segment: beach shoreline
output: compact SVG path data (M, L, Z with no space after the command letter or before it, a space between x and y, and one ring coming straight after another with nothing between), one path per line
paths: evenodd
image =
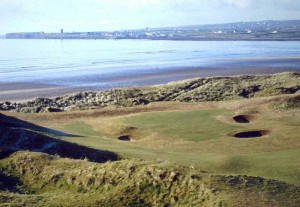
M107 81L119 83L117 87L94 87L82 86L74 87L59 85L39 83L19 82L8 82L10 83L0 82L0 102L10 101L11 102L24 102L38 97L51 98L62 96L72 93L90 91L98 91L115 88L123 88L139 86L148 86L169 83L167 82L178 81L200 77L203 78L207 77L224 76L249 75L257 75L272 74L284 72L299 72L300 68L278 67L245 67L237 68L229 67L231 68L209 67L182 67L176 68L157 73L133 75L120 77L114 77ZM92 77L83 77L85 82L96 81L97 75ZM132 85L122 85L122 83L127 83L128 81L132 82Z

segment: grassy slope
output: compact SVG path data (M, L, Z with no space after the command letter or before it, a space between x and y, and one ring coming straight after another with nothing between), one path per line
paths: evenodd
M125 116L114 118L89 119L85 120L96 131L102 132L101 136L88 137L87 140L69 139L69 140L95 147L104 147L125 154L146 159L155 159L168 160L189 166L192 165L203 168L215 173L227 173L257 175L277 179L296 184L300 184L300 147L298 137L300 133L299 127L299 114L298 110L279 112L273 111L255 112L255 107L253 108L255 120L248 125L236 124L230 118L238 112L229 109L189 110L166 112L156 112ZM266 129L271 131L271 134L265 137L257 139L236 139L229 136L234 132L244 131L248 129ZM130 133L134 142L124 143L115 140L119 135ZM126 128L134 128L135 130L126 133ZM242 111L248 109L248 105L246 109L238 109ZM76 133L76 124L73 128ZM81 131L77 131L80 135Z
M79 136L62 136L58 138L94 148L116 152L129 159L125 160L98 164L80 160L63 159L45 154L28 152L18 152L5 159L0 160L0 206L97 206L219 206L297 206L300 201L300 188L282 182L300 185L300 161L299 124L300 116L298 102L299 94L266 98L221 102L195 103L156 103L144 107L94 110L88 111L41 114L28 114L6 113L5 114L32 124ZM270 134L261 138L253 139L239 139L231 137L235 133L252 129L270 130ZM235 123L231 117L241 114L251 115L250 124ZM129 135L132 141L126 142L116 139L121 135ZM260 176L277 180L271 180L250 176ZM149 161L141 161L136 158L141 158Z
M5 159L0 161L0 169L8 176L13 176L23 184L23 189L27 188L25 194L6 192L0 191L0 206L12 205L18 206L99 206L211 206L296 206L299 201L299 188L281 182L254 177L242 176L222 176L212 175L205 172L164 162L149 162L134 160L125 160L102 164L98 164L80 160L63 159L45 154L29 152L18 152Z
M218 174L244 174L281 180L290 183L300 185L300 164L299 122L300 118L299 109L280 110L274 109L274 105L282 104L287 100L293 99L300 95L289 95L280 97L253 99L241 101L219 102L204 103L198 104L167 103L150 104L150 106L137 108L147 111L140 113L133 113L135 109L109 109L84 112L73 112L53 114L28 114L24 115L18 114L19 117L46 126L74 134L82 135L84 137L66 137L65 140L100 149L104 149L119 153L126 157L142 158L148 160L165 160L188 166L194 166ZM269 135L258 139L238 139L231 137L233 133L250 129L264 129L272 131ZM250 124L239 124L232 121L232 116L239 114L250 114L254 117ZM116 139L121 135L131 135L132 142L123 142Z
M136 105L142 105L155 102L162 101L195 102L218 101L242 99L256 97L264 97L273 95L294 94L300 90L299 81L300 83L300 73L294 72L288 72L270 75L244 75L228 77L219 77L197 78L187 80L172 82L167 84L141 87L134 87L118 89L112 89L95 92L87 92L77 93L51 99L38 98L28 102L13 104L15 103L0 103L0 110L17 111L27 113L36 113L93 109L113 106L116 107L123 106L128 107Z

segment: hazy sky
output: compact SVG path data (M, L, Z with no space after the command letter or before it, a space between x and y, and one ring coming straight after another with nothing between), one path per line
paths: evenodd
M66 32L79 31L96 31L126 29L167 26L221 23L243 21L272 20L300 19L300 0L0 0L0 35L11 32L32 31L57 32L63 27Z

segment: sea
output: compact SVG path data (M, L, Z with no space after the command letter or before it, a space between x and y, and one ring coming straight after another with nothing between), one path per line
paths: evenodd
M156 84L199 76L219 75L217 71L239 71L249 69L263 70L267 68L284 68L300 71L300 41L180 41L146 40L73 40L17 39L0 39L0 83L35 83L73 87L79 87L91 89L102 89L140 85Z

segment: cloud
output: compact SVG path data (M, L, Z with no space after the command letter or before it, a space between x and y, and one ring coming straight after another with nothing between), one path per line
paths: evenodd
M27 30L38 31L42 26L45 31L57 31L57 28L63 27L70 28L70 30L102 30L134 28L168 26L175 26L191 24L207 24L240 21L251 21L271 19L300 19L300 0L50 0L0 0L0 33Z
M243 9L249 9L253 8L254 4L254 1L252 0L223 0L223 2L224 4L229 6L238 8Z
M240 9L246 9L244 10L251 9L263 9L267 10L268 8L272 8L278 10L285 10L289 9L296 10L300 10L300 1L298 0L216 0L217 2L221 3L230 7L234 7Z
M300 1L298 0L274 0L274 2L273 2L270 0L268 0L268 1L273 4L272 5L278 8L286 9L291 10L300 10ZM300 19L300 14L299 17Z
M15 2L8 0L1 0L0 7L0 17L5 17L6 15L10 15L10 16L14 14L17 14L18 12L22 12L22 9L21 4L15 4Z

